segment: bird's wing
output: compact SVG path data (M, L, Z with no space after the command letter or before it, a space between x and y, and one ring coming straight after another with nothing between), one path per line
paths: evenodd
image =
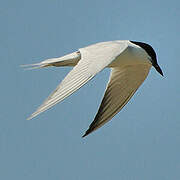
M81 60L78 63L68 74L60 84L55 90L44 102L28 119L29 120L53 106L63 100L74 92L80 88L85 84L99 72L105 68L107 66L118 56L126 49L127 45L120 46L116 43L111 42L113 43L100 43L93 45L80 49L81 56Z
M146 78L149 72L151 65L147 64L141 64L137 65L131 65L118 68L114 68L112 69L110 79L106 89L105 94L102 101L99 109L96 115L94 120L89 127L89 128L83 136L84 137L88 135L90 133L94 131L102 126L107 122L113 118L127 103L136 91Z

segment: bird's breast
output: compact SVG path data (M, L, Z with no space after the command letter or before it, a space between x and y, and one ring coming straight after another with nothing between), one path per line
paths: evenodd
M128 46L125 51L120 54L120 55L116 57L108 67L120 67L128 65L145 64L150 64L151 66L151 63L148 58L149 58L148 54L141 48L136 47L132 46Z

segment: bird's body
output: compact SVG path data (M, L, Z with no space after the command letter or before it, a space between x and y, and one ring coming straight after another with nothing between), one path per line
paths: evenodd
M146 78L152 65L153 65L160 74L163 75L161 70L157 63L156 56L155 52L150 45L144 43L132 41L125 40L121 41L115 41L103 42L92 45L82 48L75 52L71 54L58 58L49 59L41 62L41 63L30 65L35 68L40 68L52 66L74 66L74 67L56 89L45 101L28 119L31 119L36 116L40 113L48 109L63 100L84 85L98 73L106 67L111 68L111 73L109 81L101 104L98 112L94 120L87 131L83 137L102 126L108 121L124 107L142 83Z

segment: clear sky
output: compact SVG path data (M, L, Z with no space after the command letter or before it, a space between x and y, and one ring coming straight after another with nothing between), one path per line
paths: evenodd
M180 34L180 0L163 1L153 0L148 1L92 0L33 0L29 1L23 0L1 0L0 13L0 79L1 83L0 134L0 179L5 180L15 179L20 180L79 180L83 179L88 180L96 179L101 180L117 179L128 180L180 180L180 85L179 81L180 73L178 69L180 65ZM39 62L48 58L61 56L93 43L112 40L123 40L125 39L141 41L151 44L156 51L159 63L164 73L164 77L161 76L152 68L148 77L135 95L120 113L100 129L83 139L81 137L93 120L101 101L109 74L109 70L104 70L85 86L61 103L30 121L26 121L27 117L34 111L66 75L70 68L53 68L28 71L23 70L19 65Z

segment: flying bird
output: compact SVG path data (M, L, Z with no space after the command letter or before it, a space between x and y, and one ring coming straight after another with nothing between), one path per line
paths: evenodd
M58 86L43 103L28 119L29 120L50 108L56 104L62 101L83 86L97 74L105 68L110 68L111 70L109 81L106 88L105 93L98 111L93 121L90 125L88 129L82 137L84 137L96 130L112 119L127 103L136 91L146 78L152 65L163 77L163 73L157 62L156 54L153 48L149 45L145 43L141 42L126 40L119 40L115 41L101 42L80 49L73 53L57 58L48 59L36 64L26 65L35 68L43 68L51 66L59 67L60 66L72 66L74 67L67 75Z

